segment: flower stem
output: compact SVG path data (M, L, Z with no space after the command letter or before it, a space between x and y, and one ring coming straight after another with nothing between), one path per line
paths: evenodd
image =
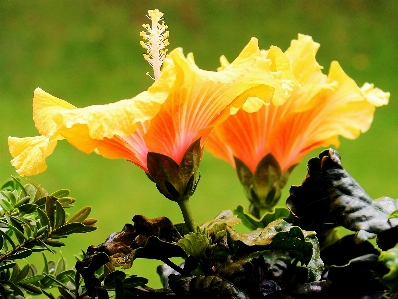
M186 225L190 232L194 232L195 229L194 224L192 213L189 204L189 200L188 198L183 200L178 201L178 204L183 215L184 221Z

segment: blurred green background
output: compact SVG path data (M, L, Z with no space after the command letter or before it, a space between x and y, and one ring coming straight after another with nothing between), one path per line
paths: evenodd
M165 19L170 31L170 48L182 47L185 53L193 52L197 63L201 68L212 70L217 68L220 55L224 54L232 61L253 35L258 38L263 49L275 44L285 50L298 33L310 35L321 45L317 58L327 73L331 60L338 60L345 71L360 85L367 81L386 91L391 91L390 105L377 109L371 129L354 141L342 139L339 151L342 156L344 166L374 198L384 195L398 198L398 162L396 158L398 143L398 83L398 0L372 1L347 0L343 1L273 0L164 1L46 0L29 1L15 0L0 0L0 182L16 174L9 163L10 157L7 144L7 136L34 136L38 134L33 124L31 107L33 90L38 87L79 107L95 104L103 104L129 98L146 89L153 82L144 74L151 69L142 58L143 49L139 46L141 25L148 22L146 16L147 10L156 8L165 13ZM66 142L60 142L54 154L47 159L48 167L46 172L32 178L51 192L61 188L68 188L77 200L75 210L86 205L92 206L92 216L99 219L97 231L89 234L73 236L66 240L67 247L60 249L73 266L73 256L89 245L102 243L110 233L120 230L136 214L143 214L150 218L166 215L175 223L183 221L177 205L161 196L154 185L138 167L122 160L108 160L94 154L86 155L76 150ZM240 204L248 206L232 166L206 153L201 165L202 179L191 202L196 222L201 223L217 215L223 209L233 209ZM157 262L147 264L137 261L130 272L150 278L150 286L160 287L154 268ZM321 149L310 153L293 173L283 194L281 204L287 198L289 185L301 183L306 173L306 160L319 153Z

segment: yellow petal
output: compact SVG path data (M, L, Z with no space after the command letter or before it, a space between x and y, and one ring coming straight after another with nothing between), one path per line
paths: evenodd
M72 109L76 109L76 107L67 102L53 96L47 93L40 88L36 88L34 92L33 103L33 117L35 125L39 132L41 134L48 137L52 136L56 133L57 129L57 124L54 122L53 117L55 113L59 113L63 111L67 111Z
M44 171L47 167L45 160L53 151L57 143L58 138L51 139L45 136L38 136L34 137L29 137L23 138L9 137L8 141L10 152L13 158L11 161L12 166L16 168L17 173L22 176L28 176L35 175Z
M378 88L374 88L374 84L366 83L360 88L362 93L368 101L377 107L384 105L387 105L389 101L390 93L388 92L384 92Z

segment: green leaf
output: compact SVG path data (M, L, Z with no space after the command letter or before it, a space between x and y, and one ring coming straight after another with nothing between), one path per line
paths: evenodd
M69 196L70 192L70 190L65 189L62 189L58 190L52 193L50 196L58 198L65 197Z
M60 293L63 297L65 299L75 299L75 296L70 293L70 292L59 286L58 289Z
M27 194L25 189L23 185L21 183L19 179L14 177L15 176L11 176L14 181L16 184L15 190L16 189L20 189L21 191L22 197L25 197L29 194Z
M388 219L394 218L398 218L398 209L394 211L390 214L390 215Z
M233 214L231 210L224 210L214 219L206 222L202 224L200 228L207 231L208 233L212 232L216 233L221 230L225 230L227 225L228 226L233 226L241 223L241 221L237 216Z
M24 250L19 250L15 253L10 255L8 258L13 260L18 259L22 259L27 257L31 255L32 254L32 250L30 249L22 249Z
M45 243L46 244L53 247L60 247L65 246L65 243L57 241L51 240L52 239L48 239L44 241Z
M33 202L34 199L35 200L37 190L36 189L33 185L29 184L26 184L24 187L25 190L27 194Z
M143 286L148 283L148 279L142 277L138 277L135 275L133 275L123 280L123 284L125 288L134 288L139 286Z
M51 238L57 238L65 236L76 233L84 233L96 230L96 227L88 226L86 226L82 224L77 222L72 222L74 223L69 223L64 225L53 231L50 235Z
M24 234L24 233L14 226L13 225L9 225L9 226L13 231L19 242L20 243L22 243L27 240L27 238Z
M115 280L115 299L124 299L125 297L124 298L125 293L123 284L121 280L116 277Z
M254 217L249 213L241 206L238 206L234 213L241 219L243 224L250 229L253 230L266 227L270 223L278 219L283 219L287 220L291 217L290 212L287 208L283 207L277 207L273 208L271 212L266 212L260 220Z
M49 268L47 258L45 254L43 252L42 255L44 262L44 266L42 272L44 274L49 274Z
M13 291L13 295L15 296L15 295L19 296L24 297L24 293L22 291L18 286L13 283L9 281L8 283L7 281L7 283Z
M18 282L18 286L23 288L24 289L29 292L38 295L36 294L41 294L43 293L41 289L38 287L32 284L20 282L19 284Z
M191 255L198 259L202 259L200 258L203 257L205 250L210 246L211 242L211 241L206 232L196 232L194 233L190 233L186 235L176 243L179 246L185 251L187 255Z
M64 225L65 223L65 212L61 204L57 201L55 201L56 212L56 216L55 229L56 229Z
M50 223L50 226L53 230L54 228L55 212L54 205L54 201L56 201L56 198L50 196L46 196L46 205L45 203L46 209L46 214L48 218Z
M71 216L67 222L68 223L73 223L75 222L80 223L86 219L89 215L91 211L91 206L88 206L84 207Z
M6 260L8 261L3 261L0 265L0 271L1 271L12 268L16 265L16 263L12 261L10 261Z
M38 208L37 210L38 216L40 220L41 227L45 227L46 226L50 228L50 221L47 215L42 209Z
M118 270L111 273L107 276L106 277L104 281L104 286L108 288L114 288L116 283L116 279L118 279L123 282L126 276L127 275L123 272Z
M10 191L6 190L0 192L7 200L4 200L3 198L3 202L12 210L14 205L16 204L17 200L14 193Z
M21 284L30 284L38 282L46 276L42 275L34 275L36 276L32 276L24 279L19 282Z
M12 247L14 251L16 247L16 245L15 244L10 237L11 236L9 236L4 232L1 230L0 229L0 234L2 235L4 240L6 240Z
M15 280L19 274L20 272L20 268L18 264L15 264L12 270L12 274L10 280L11 281L15 281Z
M16 208L20 207L20 206L25 204L29 202L30 201L30 197L29 196L25 196L27 197L22 198L19 200L17 202L14 206Z
M66 261L64 257L62 256L59 260L57 264L56 271L55 269L55 274L56 276L61 273L65 271L66 271Z
M287 251L301 262L306 265L310 272L309 274L311 279L313 279L320 276L323 266L319 253L320 250L314 232L308 232L301 230L298 226L293 226L281 219L269 223L264 229L258 229L246 234L239 234L230 228L227 228L228 235L227 233L229 247L233 249L237 255L244 255L253 253L257 251L261 251L270 249L277 250Z
M61 197L63 198L59 198L58 201L64 208L68 208L73 206L73 204L76 200L75 198L69 197Z
M390 249L386 251L382 251L379 257L379 261L382 262L384 266L388 269L389 269L389 272L383 276L383 280L385 284L389 286L392 290L397 291L398 291L398 246L394 246L396 247Z
M175 244L163 241L158 238L154 236L150 236L144 246L139 248L135 250L134 258L140 258L155 259L162 260L167 259L173 257L186 257L185 251L179 246Z
M24 279L25 279L29 272L30 267L28 263L27 265L24 266L20 271L17 276L13 279L12 280L13 282L18 283Z

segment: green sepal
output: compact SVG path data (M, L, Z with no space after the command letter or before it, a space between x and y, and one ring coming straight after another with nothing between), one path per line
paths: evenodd
M279 219L283 219L290 222L292 217L289 210L284 207L274 207L271 211L264 214L261 219L254 217L249 213L240 205L233 211L242 221L245 226L251 230L253 230L266 227L271 222Z
M389 286L392 290L397 291L398 291L398 245L386 251L382 251L378 259L385 267L389 269L389 272L382 277L384 283Z
M200 139L199 139L192 143L185 153L179 165L171 158L165 155L153 152L147 153L148 176L157 186L159 191L167 198L173 201L185 200L194 193L199 177L198 169L203 153L200 143Z
M236 157L234 157L236 169L239 179L244 187L246 196L253 206L253 212L256 217L259 217L261 210L268 210L275 206L280 198L282 189L286 184L289 177L296 165L291 165L283 174L279 163L271 153L270 153L261 159L253 173L245 163Z

